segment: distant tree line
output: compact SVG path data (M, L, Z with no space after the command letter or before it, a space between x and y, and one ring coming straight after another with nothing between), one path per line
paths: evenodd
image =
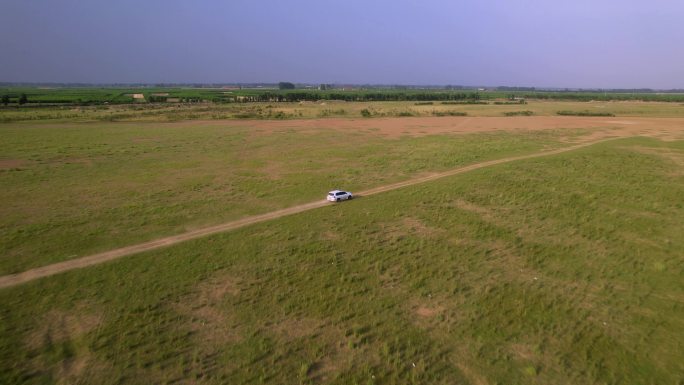
M190 90L182 89L81 89L76 88L48 90L29 89L23 90L0 89L1 103L6 106L12 104L29 104L33 106L44 104L92 105L111 104L125 104L135 102L129 94L144 92L148 102L156 103L167 102L171 98L178 102L185 103L207 102L220 103L249 102L294 102L328 100L336 100L353 102L390 101L429 102L445 104L525 104L525 100L596 101L633 101L684 102L684 94L670 93L639 93L596 91L554 91L542 90L528 91L507 89L498 91L409 89L381 89L377 88L349 90L330 89L324 84L319 85L320 90L310 89L296 89L293 83L281 82L282 90L272 89L244 89L227 91L223 89ZM152 95L154 93L168 93L168 96Z
M635 93L617 93L594 91L596 92L562 92L522 92L515 95L519 98L532 99L575 101L650 101L671 102L684 102L684 95L680 94L675 94Z
M21 105L25 104L28 102L28 98L26 94L22 93L17 99L17 103ZM11 96L6 94L1 97L1 103L5 106L6 106L11 102L10 97Z
M148 102L154 103L165 102L167 101L167 97L165 96L161 96L151 95L147 97Z
M326 92L296 91L294 92L265 92L256 94L241 96L239 101L248 102L288 102L330 100L355 101L435 101L480 100L482 96L478 93L424 92L407 93L401 92Z

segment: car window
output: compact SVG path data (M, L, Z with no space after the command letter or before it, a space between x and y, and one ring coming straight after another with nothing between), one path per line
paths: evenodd
M339 196L339 195L343 195L346 193L342 192L337 192L339 193L335 194Z
M328 195L333 196L334 195L331 191Z

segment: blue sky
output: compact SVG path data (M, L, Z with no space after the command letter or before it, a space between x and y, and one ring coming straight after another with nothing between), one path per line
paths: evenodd
M684 88L684 1L582 0L565 1L519 0L390 1L354 0L227 1L123 0L0 0L0 81L21 82L271 82L492 85L558 87L634 88Z

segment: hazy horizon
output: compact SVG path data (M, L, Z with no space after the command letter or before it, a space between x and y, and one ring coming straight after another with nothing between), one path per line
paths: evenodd
M232 1L151 1L83 2L75 0L8 1L0 4L0 82L53 83L276 83L283 80L298 83L495 86L513 86L547 88L637 88L670 89L684 88L684 50L679 49L684 38L684 4L676 1L580 1L558 4L536 0L506 1L468 1L457 4L449 1L376 1L372 3L351 0L341 4L316 1L266 2Z

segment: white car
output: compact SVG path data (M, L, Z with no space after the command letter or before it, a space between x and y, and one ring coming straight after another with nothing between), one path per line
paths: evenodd
M353 194L350 192L343 191L339 190L334 190L329 192L327 196L327 200L333 202L338 202L344 200L348 200L353 199Z

